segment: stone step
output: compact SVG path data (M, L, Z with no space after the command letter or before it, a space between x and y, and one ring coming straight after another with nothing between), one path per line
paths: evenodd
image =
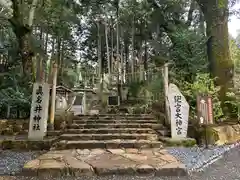
M64 134L104 134L121 133L119 134L126 133L134 134L138 133L140 134L149 133L155 133L155 131L149 128L120 128L116 129L112 128L93 128L89 129L66 129L64 132Z
M100 141L95 140L77 141L69 141L63 140L58 142L54 144L53 149L57 150L70 149L99 149L97 148L104 149L110 149L129 148L134 148L138 149L143 148L162 148L163 146L162 142L157 141L143 140L127 140L129 139L123 140L118 139L114 140L110 140Z
M122 124L118 123L108 123L110 124L104 123L97 123L93 124L73 124L69 126L72 129L83 129L100 128L148 128L157 129L161 129L163 126L159 124L145 123L147 124L133 123L120 123Z
M91 115L89 116L74 116L73 119L75 120L79 120L86 119L84 120L93 119L113 119L117 120L121 119L132 120L151 120L156 119L152 116L123 116L119 115L115 116L95 116Z
M79 149L74 149L55 151L49 151L26 163L23 167L22 171L15 175L24 177L31 176L36 178L25 178L28 179L50 179L49 177L55 177L51 179L54 179L71 179L136 179L182 179L189 179L186 166L179 161L173 156L168 153L167 150L158 148L150 149ZM118 174L119 178L105 178L114 176ZM166 178L166 176L177 176L173 177ZM0 179L6 179L5 177ZM84 178L77 178L82 177Z
M148 123L156 124L160 123L156 120L129 120L121 119L117 120L113 119L99 119L95 120L91 119L87 120L86 119L82 120L73 120L73 123L76 124L90 124L101 123L103 124L114 123L118 124L116 123L139 123L143 124Z
M125 139L146 140L158 140L158 135L156 134L129 134L127 133L123 134L119 134L116 133L112 134L64 134L60 136L60 139L63 140L104 140L121 139Z
M171 130L165 129L161 129L163 130L157 130L157 133L160 135L165 137L168 136L170 137L171 135Z
M130 117L134 117L138 116L145 117L151 117L154 115L148 114L126 114L122 113L124 114L105 114L91 115L76 115L80 117L85 117L100 116L98 117L110 116L115 117L115 116Z

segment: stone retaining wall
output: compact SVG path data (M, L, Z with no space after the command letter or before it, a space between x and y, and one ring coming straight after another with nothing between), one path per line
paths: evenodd
M29 126L29 119L0 119L0 135L14 135L25 134L28 132ZM71 124L73 118L73 114L71 113L65 113L63 114L57 114L55 117L55 130L60 130L64 128L67 124Z
M11 135L22 134L26 133L27 130L28 132L29 124L29 119L4 119L0 120L0 135Z
M227 123L225 125L224 123L218 124L214 124L207 127L207 135L208 143L211 144L219 145L228 144L234 143L240 141L240 124L236 123L225 122ZM189 126L188 131L188 136L196 139L198 144L200 144L204 143L205 139L205 133L206 135L205 129L198 126L194 127L195 126Z
M228 144L234 143L240 141L240 124L237 124L233 125L224 125L216 127L213 127L211 128L217 138L215 144L219 145Z

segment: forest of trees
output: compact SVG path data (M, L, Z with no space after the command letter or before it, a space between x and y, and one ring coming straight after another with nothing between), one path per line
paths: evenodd
M98 74L107 73L114 73L113 63L119 59L121 66L121 73L133 75L138 69L141 64L145 72L151 67L160 67L166 62L170 63L170 81L176 83L186 96L193 109L196 103L196 93L203 92L209 93L214 97L216 116L222 116L222 109L228 101L228 111L236 113L236 103L229 99L229 95L233 92L234 84L233 80L235 69L239 63L240 53L238 46L240 36L235 39L228 34L228 22L230 14L237 14L230 8L237 2L232 0L103 0L13 0L11 8L2 8L0 19L0 60L1 64L0 71L0 109L4 108L6 104L23 106L30 105L32 83L41 79L47 82L51 81L52 62L58 63L58 82L70 88L80 84L79 79L79 71L81 71L84 79L89 79L97 70ZM0 0L1 7L8 1Z

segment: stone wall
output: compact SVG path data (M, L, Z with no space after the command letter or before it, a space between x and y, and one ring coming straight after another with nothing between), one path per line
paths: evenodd
M0 119L0 135L20 135L27 134L29 127L29 119ZM65 113L57 114L56 113L55 120L55 130L60 130L64 128L68 124L72 124L73 114L72 112L67 112L69 113L63 112Z
M212 130L217 138L215 144L220 145L234 143L240 141L240 124L236 124L234 125L224 125L216 127L211 127Z
M240 141L240 124L234 123L229 123L225 122L227 123L217 124L211 125L207 127L207 132L204 130L206 129L198 126L192 126L194 125L189 126L188 131L188 136L196 139L198 144L202 144L205 143L206 133L207 135L208 143L211 144L219 145L228 144L234 143Z
M11 119L5 120L7 119L4 119L0 120L0 134L3 135L11 135L24 134L28 131L29 125L29 119Z

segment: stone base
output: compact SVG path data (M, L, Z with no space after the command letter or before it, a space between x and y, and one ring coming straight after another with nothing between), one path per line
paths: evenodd
M30 176L50 176L54 177L59 176L81 176L104 175L114 175L118 174L125 175L144 175L167 176L186 176L187 174L186 170L184 165L180 163L177 159L167 153L167 151L162 149L145 149L141 150L137 149L109 149L105 150L101 149L91 149L93 150L86 149L82 150L78 149L77 150L73 150L51 151L38 157L38 158L29 162L24 165L23 171L21 175Z
M10 137L5 137L2 139L0 139L0 145L1 149L5 150L9 149L7 150L48 150L51 148L52 144L56 142L56 138L46 138L43 140L39 141L39 140L36 141L32 140L28 140L24 135L23 137L17 136L14 136Z
M192 138L177 138L163 137L159 137L160 141L165 142L163 143L167 146L180 146L187 147L191 147L196 145L196 140Z

